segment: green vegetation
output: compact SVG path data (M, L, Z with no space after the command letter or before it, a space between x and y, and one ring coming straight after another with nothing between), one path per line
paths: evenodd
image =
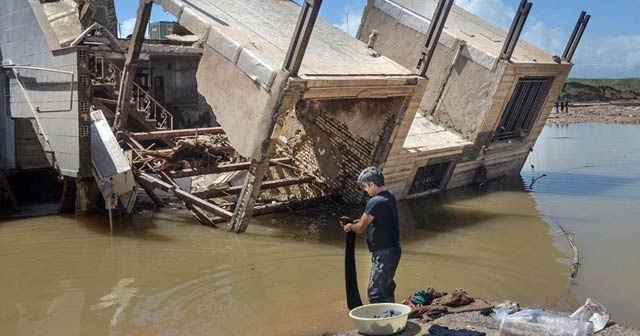
M640 78L612 79L594 79L568 78L564 86L560 98L562 99L566 98L571 102L604 102L614 100L625 100L640 99Z

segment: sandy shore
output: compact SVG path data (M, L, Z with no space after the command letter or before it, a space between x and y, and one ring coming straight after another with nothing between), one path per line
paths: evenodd
M580 103L570 104L568 112L557 112L555 107L547 120L547 124L557 124L580 123L592 122L622 124L640 124L640 101L619 101L621 102L597 103Z

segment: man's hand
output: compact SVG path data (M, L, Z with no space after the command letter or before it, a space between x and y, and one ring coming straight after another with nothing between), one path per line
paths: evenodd
M350 223L348 223L343 226L344 233L345 232L351 232L352 230L352 225L354 224Z
M343 226L349 223L352 223L354 220L347 216L340 216L339 221L342 226Z

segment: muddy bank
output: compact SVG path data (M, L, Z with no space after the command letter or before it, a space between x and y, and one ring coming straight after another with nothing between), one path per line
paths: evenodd
M577 103L569 105L568 112L558 112L555 107L547 120L547 124L558 124L581 123L593 122L617 124L640 124L640 101L622 101L602 103L601 102L589 103Z
M407 326L403 332L395 335L399 336L429 335L428 331L431 326L436 325L444 326L454 330L465 329L480 332L484 332L488 336L499 336L499 322L491 317L484 316L479 312L467 312L456 314L447 315L430 322L424 322L420 319L409 319ZM601 336L631 336L640 335L640 330L628 328L617 324L612 324L597 334ZM361 335L355 330L342 332L332 334L320 334L323 336L357 336Z

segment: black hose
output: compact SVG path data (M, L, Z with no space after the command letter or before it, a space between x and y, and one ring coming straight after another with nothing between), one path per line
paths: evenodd
M356 267L355 260L355 249L356 235L353 231L346 234L345 257L345 280L347 305L350 310L363 305L358 288Z

